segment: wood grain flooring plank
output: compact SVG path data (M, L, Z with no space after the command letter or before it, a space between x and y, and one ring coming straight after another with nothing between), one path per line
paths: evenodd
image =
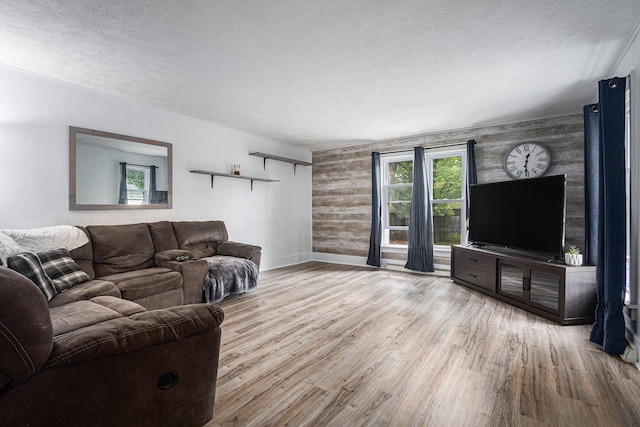
M220 305L225 312L214 417L206 426L616 426L640 425L640 371L605 353L588 341L589 325L562 326L452 283L448 277L313 262L262 272L257 290L225 299Z

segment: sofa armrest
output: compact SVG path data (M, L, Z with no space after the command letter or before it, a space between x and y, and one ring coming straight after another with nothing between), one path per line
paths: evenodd
M142 348L164 343L181 340L191 336L203 334L218 329L224 318L224 312L218 307L206 304L192 304L158 310L146 311L129 316L105 321L82 328L57 336L54 340L53 351L45 367L70 365L110 356L122 354Z
M203 426L210 420L213 415L220 346L222 313L217 307L203 304L146 312L143 316L124 318L137 324L137 329L120 324L114 328L122 331L118 334L113 333L114 321L100 322L95 329L81 328L96 344L86 342L90 347L87 351L81 350L76 354L58 361L58 365L42 369L22 384L3 388L0 400L0 419L2 425L29 426L105 425L116 426ZM79 345L86 343L82 337L73 336ZM55 338L62 343L63 335Z
M191 304L204 302L203 289L205 278L208 273L208 265L205 260L199 259L184 261L177 261L173 260L165 261L156 257L156 264L160 267L169 268L180 273L183 277L183 288L184 304Z
M180 258L185 259L196 259L195 255L190 251L181 249L173 249L169 250L165 250L157 253L154 256L157 265L163 267L157 263L160 261L180 261Z
M219 242L218 247L217 254L220 255L233 256L241 258L250 259L260 252L262 247L258 246L230 241L225 242Z

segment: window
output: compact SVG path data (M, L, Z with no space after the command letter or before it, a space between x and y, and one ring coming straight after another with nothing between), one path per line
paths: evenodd
M466 150L462 149L437 152L426 152L426 158L428 181L430 191L433 220L434 246L450 246L456 244L466 243L466 204L465 200L466 178Z
M149 203L149 184L150 168L141 166L131 165L127 165L126 169L127 169L126 175L127 179L127 204L145 204Z
M413 155L398 156L381 158L382 179L383 223L383 245L395 245L406 246L408 243L408 232L413 181Z
M466 149L450 149L444 150L427 150L425 157L433 218L434 246L449 247L453 244L466 244L466 184ZM413 154L381 156L382 200L383 207L382 218L383 231L382 244L389 247L406 247L408 243L408 233L413 182Z

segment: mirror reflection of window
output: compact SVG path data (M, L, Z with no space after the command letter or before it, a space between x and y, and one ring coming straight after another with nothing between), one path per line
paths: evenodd
M127 165L126 172L127 204L145 204L149 203L149 172L151 168L131 165Z

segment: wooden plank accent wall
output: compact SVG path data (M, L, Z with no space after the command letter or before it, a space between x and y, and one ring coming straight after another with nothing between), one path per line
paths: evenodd
M463 144L470 139L476 139L476 159L479 183L509 180L502 166L504 156L510 147L526 141L536 141L544 144L552 155L552 164L546 175L567 174L567 189L566 245L574 244L580 247L584 247L584 139L582 114L510 124L388 140L369 144L313 152L312 197L313 252L366 257L368 252L371 215L371 151L387 152L402 150L412 151L413 146L421 145L425 147L459 143ZM383 258L405 260L406 256L388 254L383 251Z

